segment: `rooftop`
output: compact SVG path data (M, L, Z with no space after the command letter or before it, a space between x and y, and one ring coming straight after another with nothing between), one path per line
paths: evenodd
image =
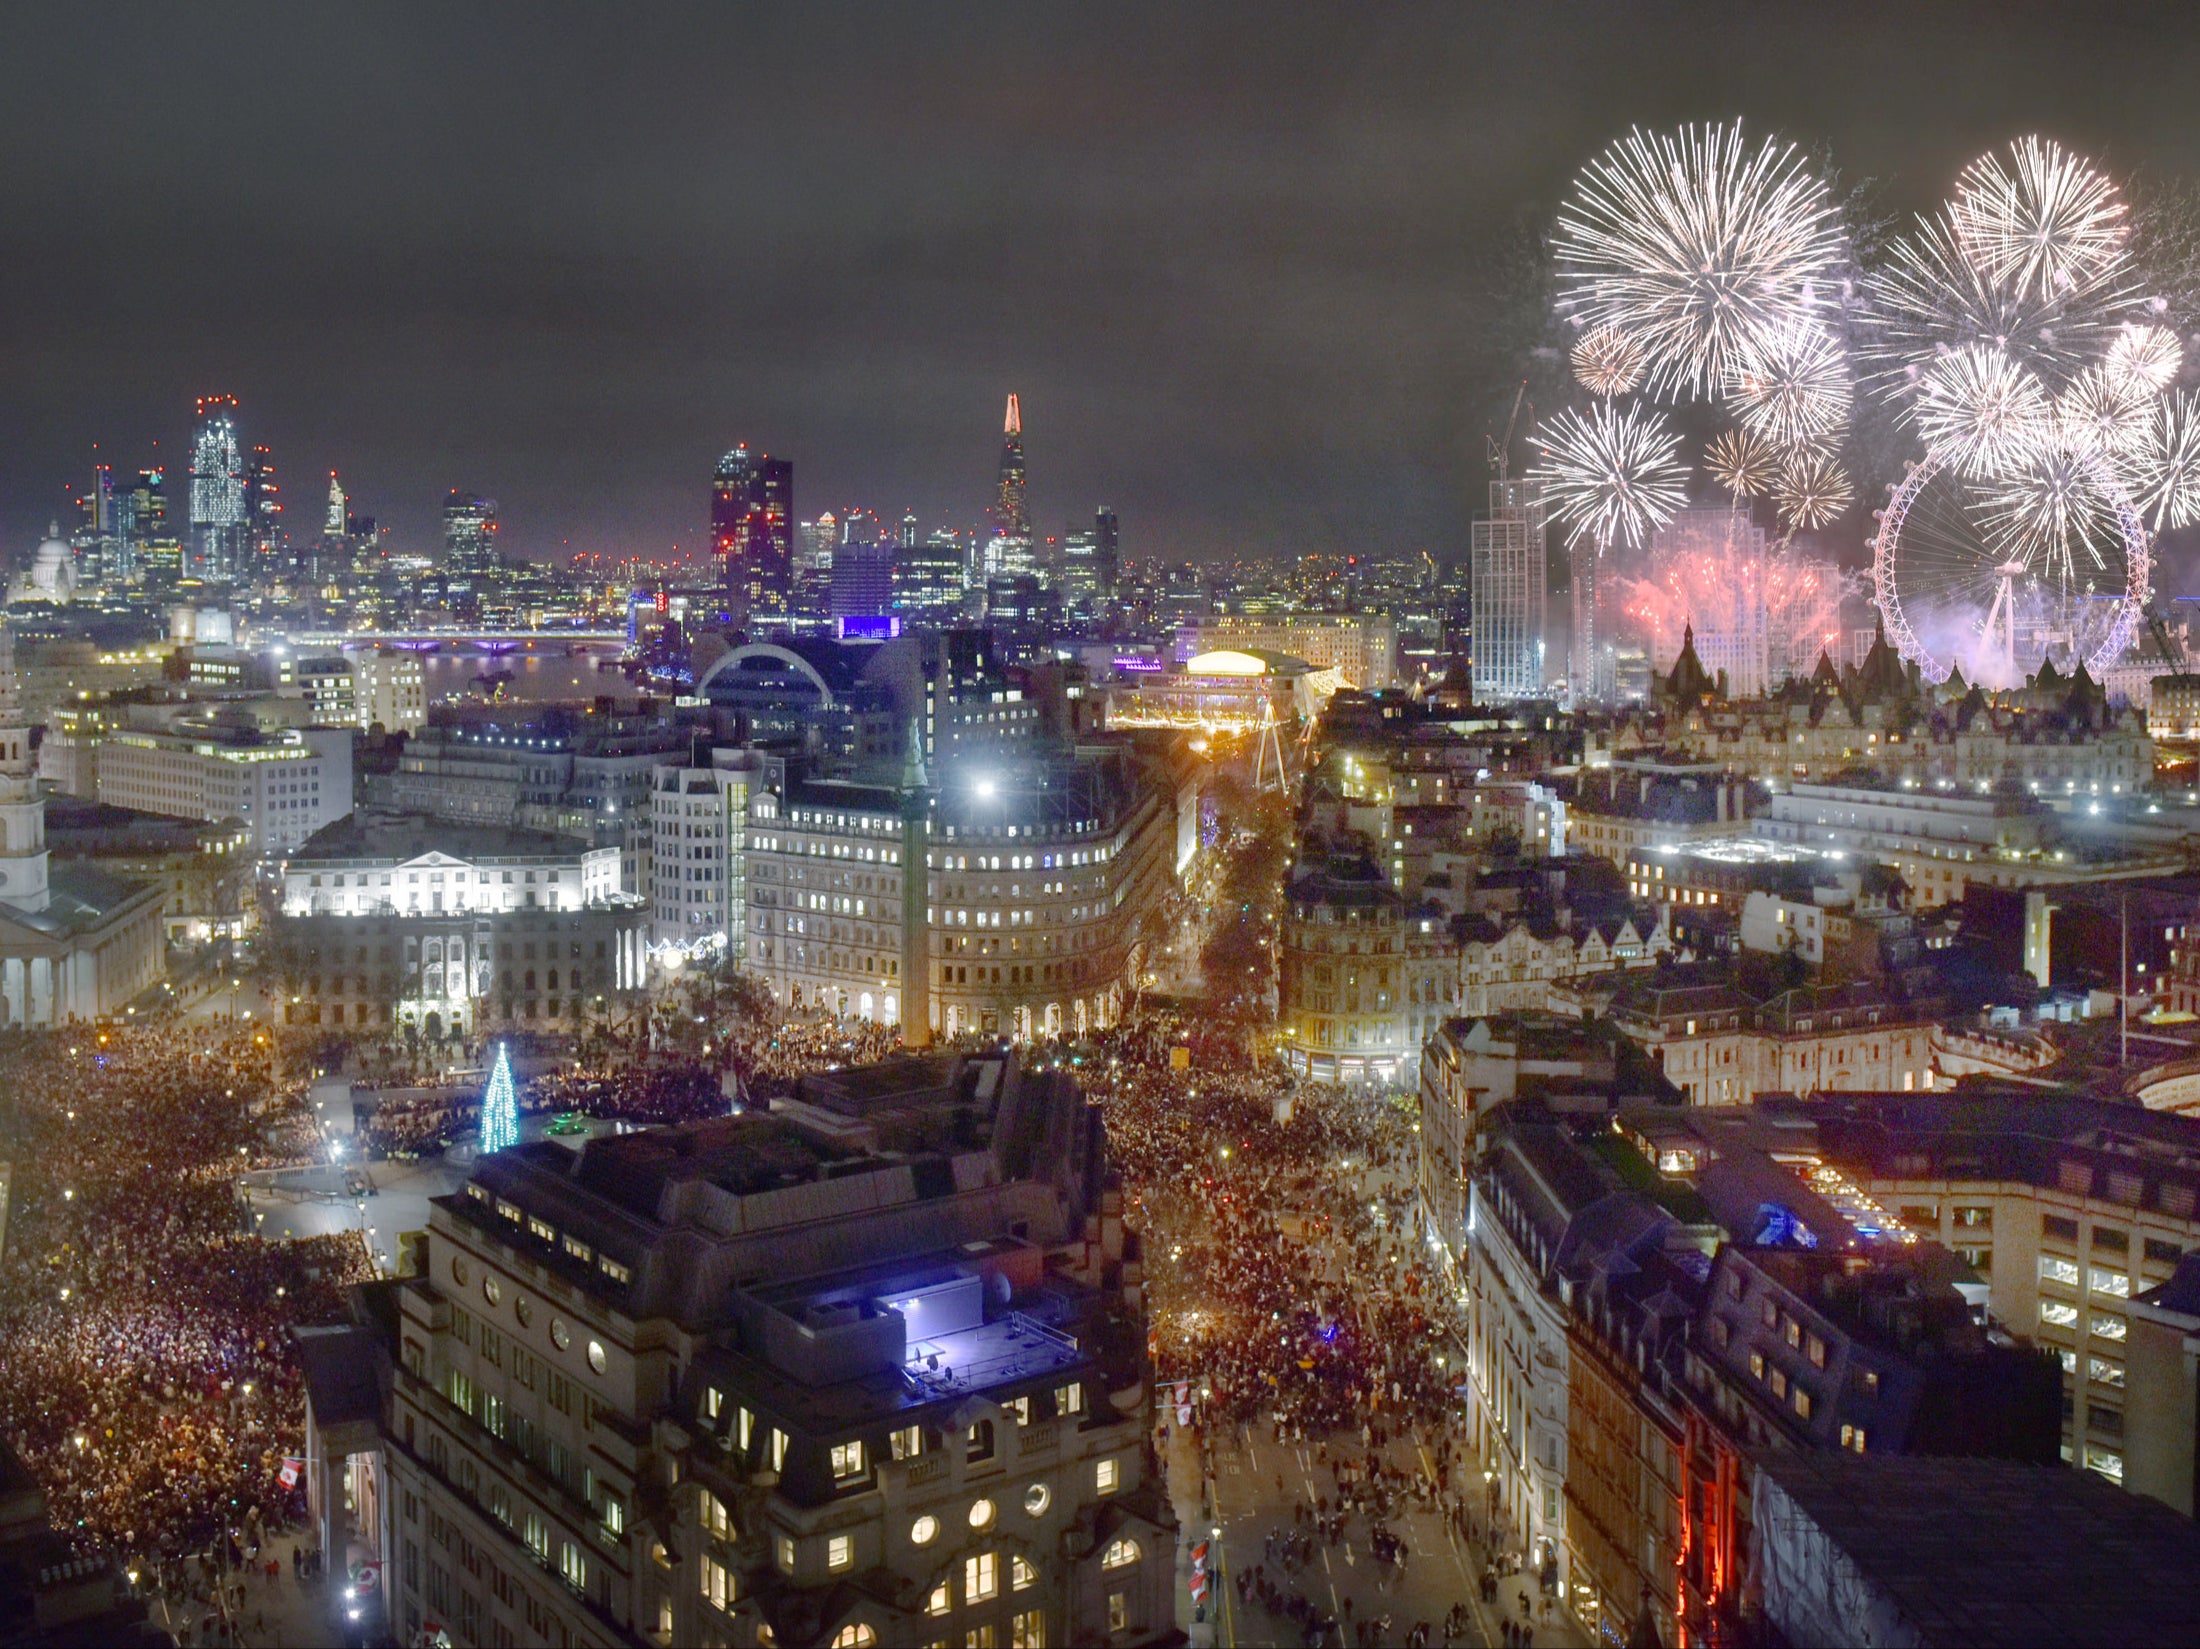
M1862 1578L1901 1611L1886 1640L1940 1645L2059 1644L2168 1645L2190 1643L2200 1612L2200 1527L2159 1503L2117 1488L2093 1473L1984 1458L1940 1458L1821 1451L1767 1454L1759 1461L1758 1517L1791 1564L1810 1561L1799 1547L1796 1512L1836 1547ZM1785 1626L1780 1595L1767 1596L1768 1611Z

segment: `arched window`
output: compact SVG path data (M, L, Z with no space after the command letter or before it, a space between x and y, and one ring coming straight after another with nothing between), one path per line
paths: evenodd
M1117 1570L1137 1563L1142 1554L1136 1541L1127 1537L1119 1537L1110 1543L1103 1553L1101 1566L1105 1570Z
M850 1622L842 1626L831 1641L833 1649L873 1649L878 1640L874 1629L866 1623Z

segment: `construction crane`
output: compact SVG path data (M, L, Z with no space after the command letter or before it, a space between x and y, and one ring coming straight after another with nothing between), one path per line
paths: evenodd
M1489 456L1494 468L1497 481L1502 484L1508 477L1510 451L1525 398L1528 381L1524 378L1518 387L1502 440L1489 442ZM1534 412L1529 407L1531 421Z

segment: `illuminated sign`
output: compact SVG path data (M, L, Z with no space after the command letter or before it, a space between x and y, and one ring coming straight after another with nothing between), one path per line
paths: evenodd
M1162 662L1156 659L1127 656L1117 656L1112 661L1115 668L1126 671L1149 672L1162 670L1164 666Z
M898 615L849 615L837 619L838 640L881 641L896 638L901 634L902 622Z

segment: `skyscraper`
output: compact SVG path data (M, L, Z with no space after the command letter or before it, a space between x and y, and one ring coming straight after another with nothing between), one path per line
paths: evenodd
M988 512L990 535L984 547L981 576L1033 572L1032 540L1026 495L1026 478L1018 395L1008 396L995 499Z
M714 549L724 565L729 605L739 619L753 613L781 616L787 612L792 589L796 524L792 507L792 461L751 454L744 442L730 451L719 461L712 484L712 528Z
M923 542L901 549L894 571L894 606L913 622L947 623L959 616L964 603L967 578L967 553L961 535L948 528L934 530Z
M1096 509L1094 533L1096 553L1096 569L1102 593L1112 593L1119 577L1119 533L1116 512L1104 503Z
M995 502L990 513L995 536L1029 539L1030 529L1026 498L1026 477L1018 396L1012 393L1008 396Z
M711 523L714 552L721 564L730 570L746 518L753 465L746 444L741 443L723 455L714 472L711 493Z
M250 451L246 468L245 511L244 527L247 556L239 572L271 567L282 538L282 506L270 449L264 445L255 445Z
M1472 695L1478 703L1496 703L1540 697L1542 693L1548 604L1544 511L1541 482L1503 479L1491 483L1491 515L1472 523L1470 561L1472 641L1471 669Z
M478 574L493 572L500 564L497 546L497 501L451 489L443 511L446 572Z
M835 548L830 577L829 612L834 619L883 615L892 611L896 546L891 540L881 540L865 543L845 543Z
M213 396L198 399L191 474L190 533L185 570L188 575L209 582L225 582L239 575L244 557L247 517L246 474L235 423L238 402L234 396Z

